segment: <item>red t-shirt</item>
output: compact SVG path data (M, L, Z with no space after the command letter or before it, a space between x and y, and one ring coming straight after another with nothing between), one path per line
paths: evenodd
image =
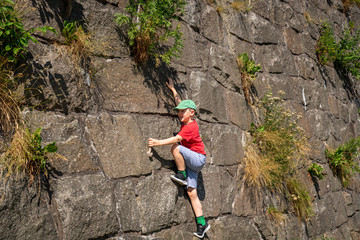
M181 145L188 148L193 151L202 154L206 155L204 144L201 139L199 132L199 127L196 121L194 120L186 125L182 124L179 132L178 135L179 135L184 139L181 141Z

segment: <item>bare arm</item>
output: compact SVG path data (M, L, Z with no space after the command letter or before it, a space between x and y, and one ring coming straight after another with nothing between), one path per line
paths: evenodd
M167 79L170 81L165 83L167 84L167 85L170 90L172 91L176 105L177 105L181 102L181 98L177 92L174 86L174 83L172 79L171 78Z
M176 135L176 136L165 139L160 140L156 139L149 138L151 139L148 140L149 144L149 147L152 147L166 145L174 144L179 142L183 139L180 135Z

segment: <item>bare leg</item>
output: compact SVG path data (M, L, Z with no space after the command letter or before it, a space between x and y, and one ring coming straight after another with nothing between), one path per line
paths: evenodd
M172 145L171 151L173 156L178 170L181 171L185 171L185 163L184 159L182 155L179 151L179 145L177 144L173 144L175 145Z
M187 190L188 195L190 199L192 207L194 211L196 217L199 217L203 215L202 206L197 194L197 190L193 188L189 187Z

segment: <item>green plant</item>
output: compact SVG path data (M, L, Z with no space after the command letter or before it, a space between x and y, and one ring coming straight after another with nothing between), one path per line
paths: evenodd
M333 62L335 67L342 71L342 72L349 73L359 80L360 80L360 46L359 48L360 40L360 29L356 30L351 27L345 29L342 33L338 42L335 39L334 31L332 27L326 22L322 26L320 30L320 36L318 40L316 51L318 56L319 62L324 65L330 62Z
M244 54L239 55L236 61L238 65L240 71L242 83L242 87L244 94L245 98L250 105L252 102L250 96L250 89L253 83L253 81L256 77L256 73L260 71L261 71L261 69L260 64L255 65L255 61L249 58L247 53L242 53Z
M28 30L25 30L22 22L18 15L13 2L9 0L0 0L0 14L1 18L0 25L0 44L2 47L0 51L0 55L7 58L9 62L16 62L19 56L22 56L25 51L26 53L26 48L28 45L28 41L30 40L36 43L39 42L31 34L36 31L40 31L44 33L48 30L56 32L54 28L48 27L47 26L36 28L32 28Z
M270 91L260 100L259 105L262 115L258 125L252 124L251 134L254 140L247 145L244 160L245 165L244 169L245 173L244 178L247 183L258 188L265 187L274 192L280 193L288 199L293 205L294 211L301 218L305 219L309 217L311 205L308 204L308 198L305 198L306 192L300 188L296 181L297 169L305 163L309 149L308 143L303 131L298 125L298 116L285 108L284 103L282 98L273 96ZM290 199L292 194L302 198L295 201Z
M336 150L326 149L325 154L329 161L329 164L333 172L338 176L342 183L345 188L349 184L352 177L356 172L360 172L359 163L358 156L359 158L360 137L356 137L358 138L353 138L344 144L340 145Z
M126 24L128 28L127 34L132 53L136 62L141 63L146 62L149 56L154 56L159 64L160 60L168 64L173 57L179 57L183 46L181 36L182 38L182 33L180 31L180 25L177 25L173 30L173 20L178 20L178 16L182 14L184 9L185 1L181 0L139 0L137 1L131 0L126 8L126 12L130 15L118 14L115 15L115 20L120 26ZM170 46L165 46L165 43L169 41L170 37L174 43Z
M312 163L312 164L308 169L307 171L312 175L310 176L316 177L320 179L323 179L326 174L326 173L323 172L324 168L316 163Z
M14 173L24 173L30 176L30 183L33 181L34 177L38 176L42 173L47 174L46 166L48 159L50 153L54 153L58 150L55 142L42 146L42 139L40 135L41 131L41 128L36 129L32 134L28 128L18 128L13 137L10 146L0 160L2 171L6 173L6 177L8 177Z

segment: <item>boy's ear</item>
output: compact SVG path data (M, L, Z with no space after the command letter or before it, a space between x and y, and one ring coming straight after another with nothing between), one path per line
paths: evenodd
M191 116L194 116L195 114L195 110L190 108L189 111L190 109Z

